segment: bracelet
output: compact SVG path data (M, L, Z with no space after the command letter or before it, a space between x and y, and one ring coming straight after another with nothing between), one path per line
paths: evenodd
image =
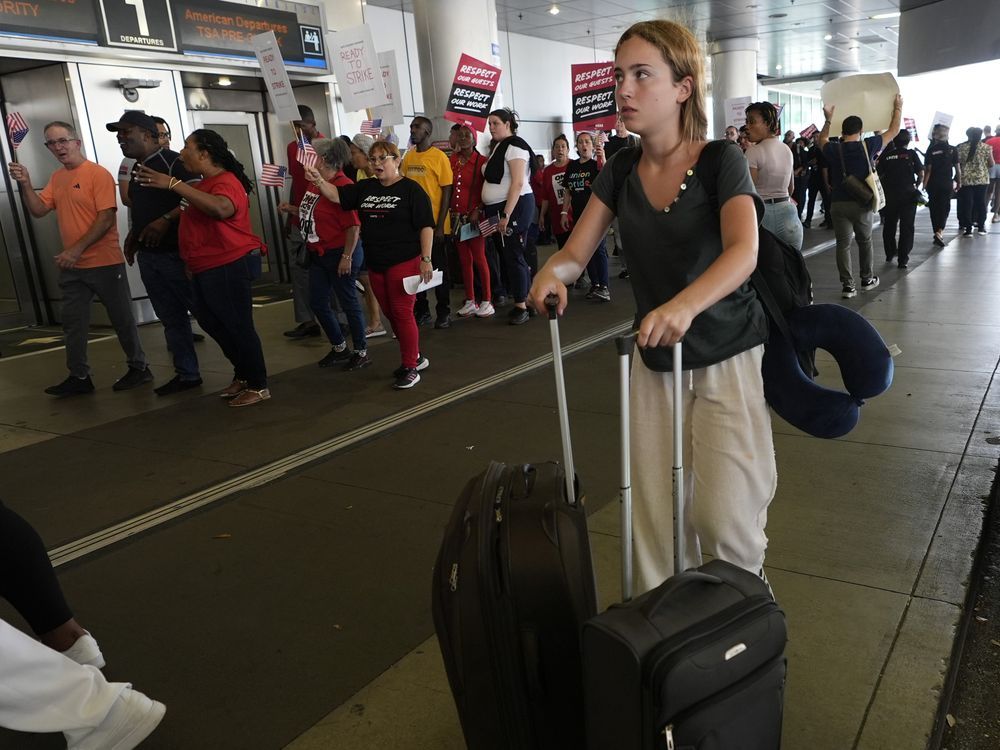
M172 191L174 187L183 181L178 178L172 177L168 185L167 189Z
M421 262L431 263L433 258L429 257L424 257L422 256L420 260L421 260Z
M352 255L342 254L341 260L343 261L344 260L351 261L352 257Z
M568 215L568 211L562 211L560 215Z
M161 219L165 220L169 223L173 222L173 218L168 212L160 217Z
M321 179L318 180L314 181L313 180L313 185L318 187L322 185L325 181Z

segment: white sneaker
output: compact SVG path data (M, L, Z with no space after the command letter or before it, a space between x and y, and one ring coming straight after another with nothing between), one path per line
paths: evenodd
M488 300L484 300L478 307L475 314L479 317L489 317L495 315L495 309L492 303Z
M165 705L152 700L127 686L119 696L104 719L98 726L88 730L66 732L67 750L131 750L136 747L154 731L165 714Z
M98 644L89 632L85 631L84 635L78 638L76 642L68 649L62 652L63 655L81 665L88 666L93 666L99 669L103 669L106 664L105 660Z
M467 317L477 313L478 307L474 301L467 299L462 307L457 311L457 315L461 317Z

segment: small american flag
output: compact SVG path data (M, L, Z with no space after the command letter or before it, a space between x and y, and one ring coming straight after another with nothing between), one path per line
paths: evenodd
M14 149L17 149L28 133L30 129L20 113L16 112L12 112L7 115L6 121L9 135Z
M300 132L297 141L297 151L296 160L305 167L314 167L318 159L318 155L312 145L305 140L305 136Z
M361 121L360 133L373 136L377 136L381 134L382 124L382 118L377 119Z
M499 218L495 216L491 217L487 217L480 221L479 226L480 236L485 237L495 233L499 230Z
M287 170L285 166L266 163L262 165L261 179L260 180L262 185L278 187L283 187L285 179L287 174Z

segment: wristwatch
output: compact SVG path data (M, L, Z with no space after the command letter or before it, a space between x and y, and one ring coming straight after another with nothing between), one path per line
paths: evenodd
M508 218L508 214L504 211L500 211L498 216L502 219L506 219Z

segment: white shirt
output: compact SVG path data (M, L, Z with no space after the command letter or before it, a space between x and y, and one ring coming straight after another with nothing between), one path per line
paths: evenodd
M505 165L501 183L495 184L483 181L482 196L484 204L494 204L506 202L511 183L510 166L510 161L514 159L522 159L524 164L524 178L519 195L532 194L530 182L530 167L529 163L530 155L528 151L510 144L505 154ZM486 164L484 163L482 170L485 172Z
M749 147L745 153L749 167L758 169L756 184L758 194L764 199L787 197L793 169L793 155L791 149L776 137L770 137Z

